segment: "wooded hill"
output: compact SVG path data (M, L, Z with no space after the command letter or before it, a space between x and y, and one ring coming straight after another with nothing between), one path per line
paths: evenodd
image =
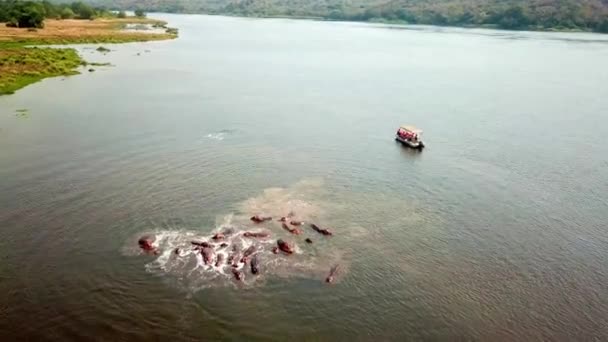
M400 22L414 24L461 26L487 26L518 30L524 29L541 30L578 30L608 32L608 0L89 0L93 5L116 9L142 9L146 11L154 11L176 13L200 13L268 17L280 16L297 17L311 17L335 20Z

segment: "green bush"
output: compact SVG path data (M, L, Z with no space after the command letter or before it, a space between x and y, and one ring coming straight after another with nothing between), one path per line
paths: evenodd
M17 17L19 27L28 28L43 28L44 26L45 11L43 6L39 3L29 3L22 8L18 18Z
M95 10L90 6L84 3L79 1L80 2L75 2L71 4L71 8L74 13L76 14L79 19L92 19L95 15Z
M146 15L144 11L140 9L138 9L134 11L136 17L141 18L147 17L146 16Z
M66 8L63 8L60 15L61 17L61 19L70 19L74 18L75 15L72 9L68 7L64 7Z
M117 15L118 18L126 18L126 13L123 11L119 11Z

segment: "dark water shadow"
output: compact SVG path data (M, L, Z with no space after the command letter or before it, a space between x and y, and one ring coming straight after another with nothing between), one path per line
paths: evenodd
M395 145L395 147L399 150L400 150L401 155L408 158L420 158L423 152L424 152L424 148L423 150L411 148L404 145L398 141L394 141Z

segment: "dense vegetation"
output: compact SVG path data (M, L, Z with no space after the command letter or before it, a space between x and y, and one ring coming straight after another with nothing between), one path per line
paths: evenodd
M8 26L19 27L27 27L40 28L44 27L44 18L63 19L93 19L99 17L114 17L118 15L103 8L95 8L90 5L80 1L67 4L55 4L48 1L30 1L8 0L0 0L0 22L6 22Z
M79 65L87 65L74 49L67 49L28 47L34 45L92 43L118 43L170 39L177 38L177 29L167 28L165 22L146 18L142 10L138 10L135 17L128 17L124 11L112 12L81 2L74 2L70 4L56 4L46 1L0 0L0 22L5 22L5 25L0 25L0 95L10 94L23 87L47 77L77 74ZM164 28L166 32L135 32L122 30L127 24L150 25L157 28ZM82 20L61 20L63 19L84 19ZM101 65L96 62L89 65ZM99 18L104 20L93 20Z
M491 26L505 29L562 30L581 30L603 32L608 32L608 0L347 0L167 0L87 0L94 4L119 9L142 9L148 11L155 11L179 13L200 13L271 17L274 16L311 17L335 20L400 22L404 23L461 26Z

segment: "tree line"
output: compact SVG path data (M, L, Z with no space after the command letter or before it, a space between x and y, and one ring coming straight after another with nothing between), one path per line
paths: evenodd
M108 11L105 7L95 7L81 1L69 3L52 3L46 0L42 1L0 0L0 22L5 22L7 26L14 27L39 28L44 28L44 19L81 19L90 20L101 17L110 18L112 17L123 18L127 17L124 11ZM141 9L136 11L136 16L144 17L145 14Z
M125 9L142 8L148 11L179 13L200 13L266 17L278 16L297 17L312 17L330 20L363 21L378 21L451 26L485 26L516 30L528 29L533 30L582 30L608 33L608 0L322 0L172 0L88 0L95 4Z

